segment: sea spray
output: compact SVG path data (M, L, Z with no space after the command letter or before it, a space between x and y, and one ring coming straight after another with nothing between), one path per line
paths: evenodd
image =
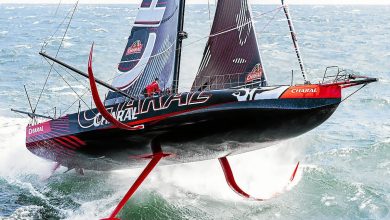
M268 148L245 154L229 157L230 163L237 182L240 187L249 194L259 198L270 198L285 191L296 164L299 160L304 145L298 143L300 139L295 139L288 142L274 146L273 148ZM246 201L231 190L226 182L222 169L217 159L215 160L161 167L157 170L155 175L151 176L150 181L152 188L159 189L164 192L164 196L174 198L180 194L180 192L204 195L217 199L231 200L236 201ZM302 173L300 169L292 185L298 183L301 178Z
M28 122L28 119L0 117L0 176L16 177L22 175L31 174L41 176L47 175L50 170L51 163L37 157L27 150L25 146L25 139L26 133L25 128Z

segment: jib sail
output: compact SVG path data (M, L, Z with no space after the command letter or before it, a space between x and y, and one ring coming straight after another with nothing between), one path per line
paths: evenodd
M159 78L161 89L171 88L173 79L174 65L178 27L179 4L179 0L143 0L140 7L137 15L129 38L121 60L118 66L118 72L112 83L113 86L133 96L141 94L147 85L152 82L155 78ZM122 95L110 91L106 100L114 100Z
M252 83L266 86L266 80L259 52L250 9L247 0L218 0L217 7L211 31L198 72L192 87L192 91L215 89L225 89Z

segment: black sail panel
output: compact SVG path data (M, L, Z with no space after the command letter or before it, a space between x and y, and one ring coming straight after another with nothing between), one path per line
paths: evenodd
M257 82L262 86L266 85L266 80L259 52L250 9L247 0L219 0L217 6L214 21L198 72L192 87L192 91L208 89L224 89Z

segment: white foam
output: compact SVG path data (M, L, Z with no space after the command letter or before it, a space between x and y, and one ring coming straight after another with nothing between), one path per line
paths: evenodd
M280 195L290 190L299 183L303 175L301 166L296 175L294 180L291 184L289 181L298 160L302 159L302 152L307 143L302 143L301 139L298 138L273 147L228 158L229 159L237 182L243 190L251 195L265 199ZM163 198L175 204L180 204L181 199L186 204L193 203L194 207L198 205L198 197L211 198L214 200L225 200L233 202L248 203L252 203L252 201L245 200L232 191L226 182L223 172L217 160L199 162L159 167L153 171L139 189L138 194L145 190L158 192ZM142 171L142 169L113 171L107 182L111 188L117 189L114 194L102 199L93 201L83 202L81 207L75 212L69 213L66 219L92 219L96 218L107 217L127 191L136 178Z
M238 185L249 194L255 197L267 199L284 193L290 190L299 183L302 177L302 168L299 169L293 182L289 181L296 164L301 158L301 153L305 146L304 144L300 143L300 139L295 139L269 148L232 157L229 158ZM153 171L143 185L142 188L158 192L167 200L188 199L189 194L204 196L219 200L225 200L237 202L248 202L248 200L243 199L231 190L226 181L218 160L212 160L199 162L160 167ZM126 170L113 172L112 183L116 185L119 190L117 201L125 194L129 187L142 170L140 169Z
M8 34L10 32L6 31L0 31L0 36L4 36Z
M69 42L65 41L63 43L63 47L65 48L69 48L73 46L73 44Z
M22 220L39 219L43 218L42 217L39 212L42 208L43 207L33 205L31 206L24 206L17 209L16 209L12 215L6 218L2 218L0 219L7 220L17 220L15 219Z
M33 47L30 45L23 44L21 45L16 45L15 48L21 48L30 49Z
M101 32L108 33L108 31L106 29L102 28L94 28L96 29L92 29L96 32Z
M71 88L68 86L61 86L57 87L52 87L47 89L52 92L56 92L61 91L68 90ZM81 85L72 85L72 88L75 89L84 89L85 87Z
M14 118L9 118L0 116L0 176L5 177L16 177L25 174L35 174L41 176L47 176L51 169L52 163L44 160L36 156L29 152L25 146L25 128L28 122L28 119Z
M294 147L293 145L298 144L294 140L283 144L261 150L240 155L229 158L229 159L236 181L241 188L249 194L255 197L268 199L289 190L299 182L302 176L301 170L299 170L293 183L289 184L289 180L299 159L299 155L301 151L299 146ZM168 198L170 197L174 198L184 192L184 197L187 192L223 199L237 201L245 201L232 191L226 182L224 175L218 160L208 161L186 164L164 167L159 168L151 177L147 187L160 192L164 196Z

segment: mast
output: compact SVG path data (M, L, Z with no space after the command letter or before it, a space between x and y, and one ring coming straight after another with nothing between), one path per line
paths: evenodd
M174 71L172 89L173 94L178 92L179 80L180 66L181 58L182 44L182 40L187 38L188 37L187 33L183 31L184 22L185 8L185 0L179 0L179 5L178 30L177 28L178 37L176 43L176 53L174 67Z
M291 19L290 16L289 10L287 5L284 4L284 0L281 0L284 11L285 14L287 19L293 43L298 60L302 74L304 81L305 84L310 84L310 83L307 79L306 72L304 66L303 61L301 57L298 42L296 36L294 27Z

